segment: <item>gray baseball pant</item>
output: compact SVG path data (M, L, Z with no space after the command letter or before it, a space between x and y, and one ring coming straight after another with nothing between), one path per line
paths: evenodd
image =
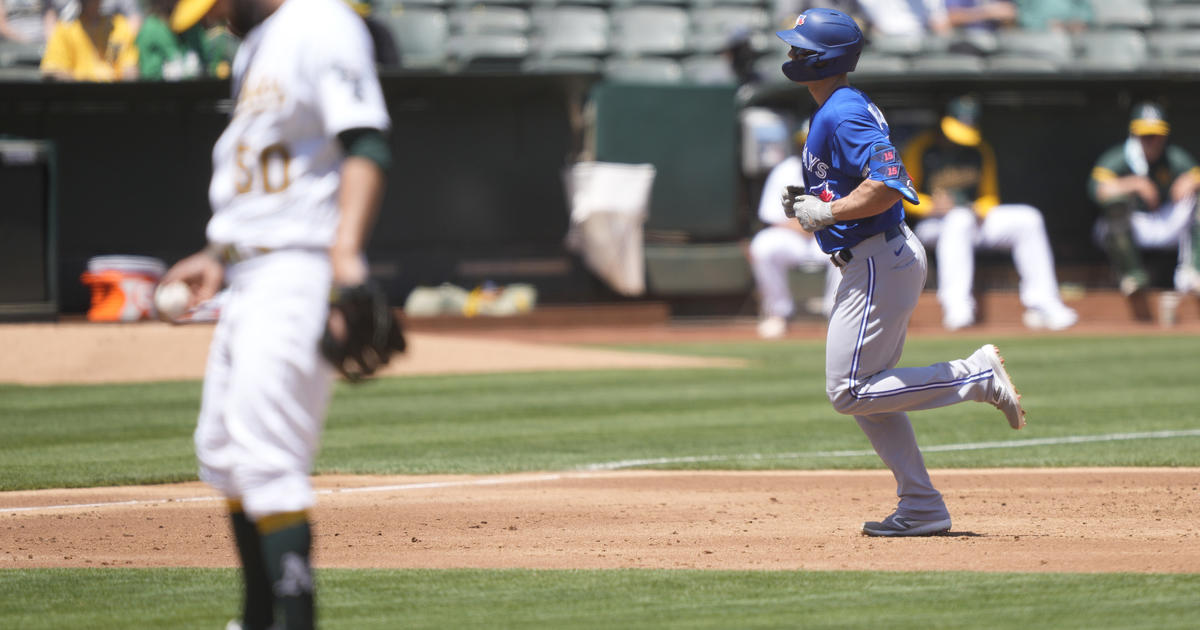
M906 411L935 408L966 401L986 402L991 390L991 367L966 360L954 360L923 367L896 368L902 353L909 320L926 281L927 263L924 247L908 227L902 225L866 239L851 250L851 259L840 266L843 274L829 324L826 353L826 392L836 411L854 416L883 462L890 468L898 485L898 515L926 521L950 517L940 493L933 487Z

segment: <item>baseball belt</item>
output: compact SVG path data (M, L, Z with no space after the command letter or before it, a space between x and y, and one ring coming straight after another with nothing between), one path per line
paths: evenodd
M853 254L850 248L844 248L835 252L829 256L831 261L837 268L844 268L853 258ZM898 237L904 236L906 227L902 222L883 231L884 238L888 241Z

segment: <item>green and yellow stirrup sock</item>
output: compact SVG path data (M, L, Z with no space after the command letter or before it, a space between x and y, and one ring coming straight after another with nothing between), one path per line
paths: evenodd
M273 594L287 630L308 630L314 627L315 617L313 580L310 559L312 537L307 510L269 515L256 522L262 542L263 555Z
M236 546L243 569L244 591L243 614L243 630L266 630L273 624L274 599L265 565L261 539L256 525L247 518L239 501L231 499L228 504Z

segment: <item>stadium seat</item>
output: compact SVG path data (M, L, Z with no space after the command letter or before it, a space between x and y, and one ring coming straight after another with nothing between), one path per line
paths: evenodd
M685 80L692 83L711 85L716 84L733 84L737 82L737 77L733 72L729 62L723 55L701 54L687 57L680 62Z
M1168 6L1160 6L1154 9L1155 23L1164 28L1188 29L1200 27L1200 4L1176 4Z
M1154 23L1154 16L1147 0L1090 0L1093 16L1092 24L1098 28L1143 28L1148 27Z
M1180 55L1176 56L1150 59L1142 67L1166 72L1178 72L1192 74L1196 73L1200 66L1200 55Z
M610 3L613 8L625 8L635 6L666 6L681 7L689 4L689 0L610 0Z
M534 12L534 33L533 43L535 55L545 57L586 55L602 56L608 53L610 46L609 33L610 23L608 13L602 9L593 7L569 6Z
M676 7L640 5L626 8L614 8L611 12L612 26L612 44L614 51L626 56L653 55L674 55L683 54L688 51L688 34L690 23L688 13L684 10Z
M1163 58L1200 55L1200 32L1192 30L1159 29L1146 33L1147 44L1152 55Z
M390 27L401 54L401 65L406 68L434 68L444 66L447 60L447 49L449 33L449 20L443 11L435 9L408 9L394 14L383 13L378 17Z
M449 4L449 0L375 0L373 8L373 14L380 15L391 13L398 13L402 11L415 8L419 9L440 8L444 7Z
M0 64L0 81L22 82L41 81L43 77L41 71L37 66L19 65L4 66Z
M1073 46L1069 35L1056 31L1041 31L1007 30L999 33L997 37L997 53L1039 57L1053 61L1061 65L1070 62L1073 58Z
M692 48L699 52L714 52L725 48L733 34L741 30L748 30L752 34L751 43L756 49L764 47L763 37L754 37L753 34L761 34L769 25L769 17L764 9L754 6L712 6L693 9L690 13L691 23Z
M450 47L458 64L460 69L470 71L519 70L530 50L529 40L526 36L517 34L479 34L452 38Z
M1132 30L1112 31L1090 31L1076 35L1075 42L1081 57L1073 64L1078 68L1089 71L1128 71L1141 67L1147 58L1147 44L1143 34Z
M530 29L531 21L529 12L522 8L494 5L477 5L469 8L462 8L451 11L449 15L450 23L453 31L460 34L524 34Z
M542 5L547 6L568 6L599 7L607 9L612 4L612 0L534 0L534 6Z
M923 55L913 58L911 62L911 71L918 73L973 74L978 74L985 70L985 63L979 56L965 54L948 53L944 54Z
M924 45L921 39L907 36L888 36L881 35L870 37L864 50L876 53L881 53L901 55L911 55L922 51Z
M603 72L604 63L595 57L577 57L559 56L557 57L532 57L524 61L521 66L522 72L533 73L543 73L598 74Z
M986 61L986 65L989 72L1011 74L1040 74L1055 73L1060 70L1060 65L1051 60L1043 57L1008 54L990 56Z
M608 59L605 63L604 71L607 78L614 81L636 83L653 83L668 84L679 83L683 81L683 72L681 64L673 59L648 57L634 58L617 57Z
M9 40L0 39L0 66L21 66L37 68L40 64L42 56L42 46L38 44L16 42Z
M910 67L908 60L900 56L883 54L875 54L864 52L861 56L855 71L856 74L894 74L906 72Z

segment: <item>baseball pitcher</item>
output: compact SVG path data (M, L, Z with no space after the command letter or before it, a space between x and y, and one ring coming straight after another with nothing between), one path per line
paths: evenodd
M335 368L352 375L370 374L403 340L377 290L369 288L363 246L381 198L391 150L385 136L390 123L373 62L372 44L361 19L340 0L231 0L231 29L245 36L231 68L235 111L213 150L213 173L209 193L213 215L207 227L208 248L174 265L163 281L184 280L192 289L194 303L208 298L226 281L229 295L213 335L195 438L201 478L226 495L245 582L243 619L229 623L231 629L312 628L315 620L309 510L315 502L308 475L317 452Z

